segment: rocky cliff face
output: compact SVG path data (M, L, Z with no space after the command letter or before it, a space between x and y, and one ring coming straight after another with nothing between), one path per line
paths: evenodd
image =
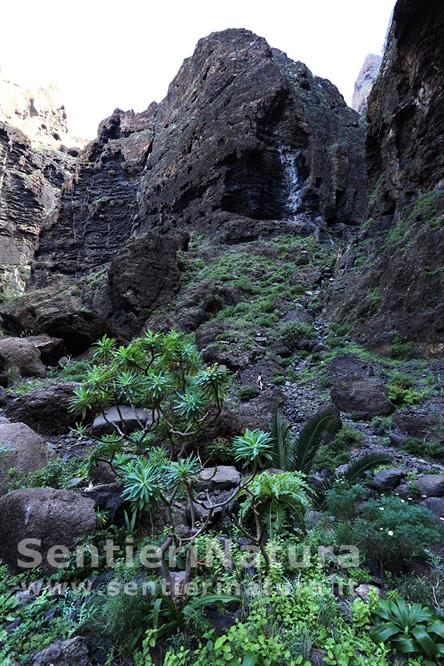
M352 104L352 108L361 114L365 113L367 109L367 101L380 69L382 61L382 57L374 54L368 54L365 59L362 67L355 83Z
M347 107L337 89L327 81L314 77L304 65L290 60L281 52L270 48L265 40L245 30L229 30L211 35L199 42L192 58L186 60L170 87L166 99L159 105L154 124L154 141L142 181L140 227L166 230L180 226L198 227L214 231L219 226L221 213L261 220L295 220L304 214L318 222L355 224L360 218L363 204L361 146L362 136L356 115Z
M193 56L186 60L170 87L167 97L158 106L154 104L143 114L117 112L101 126L98 139L90 145L81 158L73 181L65 188L59 213L51 228L42 235L35 273L37 284L43 284L54 274L77 275L94 270L110 260L132 233L196 229L216 235L225 232L225 239L233 243L248 232L254 237L284 221L294 228L308 223L310 228L359 223L364 204L362 145L363 135L356 113L348 108L338 91L331 83L313 76L303 64L290 61L284 54L269 47L265 40L246 30L229 30L213 34L199 42Z
M28 89L8 81L0 80L0 119L10 125L19 129L37 146L41 145L55 149L65 146L74 146L83 147L87 142L71 135L68 128L65 108L62 102L60 93L54 85L37 89Z
M138 114L116 110L111 117L101 123L96 140L90 143L80 156L74 176L63 188L60 208L50 227L42 233L35 269L35 284L44 286L54 274L71 275L93 271L109 261L134 231L138 217L138 195L141 176L153 138L152 119L157 106L153 103L146 112Z
M29 277L31 265L38 242L40 230L46 218L56 211L58 204L58 196L65 178L73 169L74 158L65 153L43 149L34 151L28 138L20 131L0 121L0 296L23 291L26 281Z
M431 0L427 4L406 0L397 0L380 74L368 100L368 132L366 146L366 158L369 187L368 220L365 224L359 241L340 259L333 303L336 316L350 318L368 341L381 343L398 335L425 343L431 350L444 341L443 263L444 251L444 113L444 51L441 44L444 27L444 5L438 0Z

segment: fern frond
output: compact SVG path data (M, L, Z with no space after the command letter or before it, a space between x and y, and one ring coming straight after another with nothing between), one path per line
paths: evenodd
M391 462L391 458L388 454L380 453L370 453L362 456L353 462L349 464L347 470L342 477L349 481L353 481L365 472L379 465L387 464Z
M279 469L285 471L289 471L289 452L291 449L293 443L289 424L283 415L279 405L277 403L273 412L271 424L271 434L273 442L273 450L272 454L273 465Z
M307 475L311 472L314 460L326 434L331 426L335 415L330 411L321 411L313 416L306 424L303 428L296 441L290 454L290 469L293 471L299 471Z

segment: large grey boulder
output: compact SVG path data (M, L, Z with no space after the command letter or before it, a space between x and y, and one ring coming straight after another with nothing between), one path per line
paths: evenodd
M240 485L241 476L237 469L234 466L220 465L215 467L207 468L201 471L199 475L202 485L215 489L224 489L233 488Z
M2 383L6 383L8 373L14 369L23 377L43 377L47 374L45 368L41 360L40 353L34 344L25 338L11 337L0 338L0 375L3 375Z
M49 488L30 488L16 490L0 498L0 556L14 571L23 571L40 565L45 572L54 571L61 562L53 560L55 556L53 547L58 546L60 559L80 538L93 533L96 523L95 505L93 500L72 491L60 490ZM60 547L65 549L64 553L60 553ZM37 560L37 555L41 556L41 561Z
M25 476L30 474L41 468L45 467L48 461L48 449L42 438L24 423L0 423L0 445L5 451L0 457L0 496L8 492L8 472L12 467L21 474Z
M415 479L415 484L421 496L434 497L440 497L444 496L444 476L437 474L421 475Z
M394 408L388 397L388 393L383 381L375 377L370 377L355 381L345 381L339 380L331 387L331 399L341 412L356 414L357 417L364 419L370 419L376 416L385 416L390 414Z
M98 436L115 432L117 427L126 433L130 433L140 429L147 423L152 423L152 411L145 409L135 409L129 406L121 405L118 408L114 406L107 409L103 414L99 414L93 421L92 430L93 434Z
M73 382L59 384L36 390L16 397L8 402L6 410L9 419L25 423L40 433L46 434L65 433L73 426L78 418L70 409L71 401L77 384Z
M382 470L375 475L371 481L370 486L374 489L378 491L383 492L392 490L397 487L405 476L405 472L401 470L395 469L386 469Z

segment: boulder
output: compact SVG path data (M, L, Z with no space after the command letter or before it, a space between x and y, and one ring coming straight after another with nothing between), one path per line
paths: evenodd
M421 496L434 497L440 497L444 496L444 476L437 474L431 474L429 475L422 475L416 478L414 483L418 490Z
M26 555L24 540L37 540L28 544L27 548L38 552L42 559L40 564L45 572L53 572L55 562L48 562L48 552L54 546L72 547L78 539L94 532L96 521L94 501L72 491L60 490L49 488L31 488L12 491L0 499L0 556L14 570L18 571L31 568L37 565L32 554Z
M30 289L21 297L1 307L1 314L4 326L7 331L17 335L24 334L39 338L43 335L61 339L68 353L74 355L83 354L97 340L106 334L117 338L116 332L112 327L95 308L90 307L79 297L77 285L69 284L66 280L57 283L48 288L35 291Z
M7 453L0 456L0 496L8 492L8 472L12 467L22 475L26 476L46 466L48 461L48 449L42 438L24 423L0 423L0 445L9 451Z
M225 489L234 488L240 485L241 476L237 469L234 466L220 465L219 466L207 468L200 472L199 477L202 485L214 489Z
M397 487L406 474L402 470L394 469L385 469L375 474L373 478L369 484L371 488L380 492L390 491Z
M32 342L25 338L10 337L0 338L0 373L7 374L9 370L16 369L22 377L43 377L47 374L40 357L40 352Z
M15 397L7 403L6 412L9 419L25 423L40 433L45 434L66 433L70 427L74 426L78 417L70 411L70 402L73 397L73 393L76 383L71 383L60 384L37 390Z
M64 641L57 641L35 655L31 662L31 666L89 666L90 662L86 640L83 637L78 636Z
M379 415L383 416L388 415L392 412L394 408L393 404L389 401L387 390L383 381L375 377L371 377L356 381L338 381L331 387L331 400L337 406L340 411L347 413L354 413L358 418L369 419Z
M368 362L363 360L356 355L351 353L347 353L334 357L329 363L327 367L327 374L331 382L342 381L354 382L366 379L375 375L375 369L373 365Z
M118 407L111 407L105 410L104 414L97 415L93 421L92 430L93 434L97 436L116 432L116 426L126 433L130 433L135 431L141 429L141 422L144 426L146 422L152 423L152 411L147 409L135 409L129 406L123 405Z
M355 590L355 594L362 600L367 603L369 601L370 593L376 592L377 595L380 596L380 590L377 586L373 585L365 584L359 584Z
M93 500L97 508L107 512L110 522L114 521L117 512L120 508L124 501L121 496L122 489L122 485L115 482L111 482L89 487L82 491L83 496Z
M444 498L440 497L430 497L421 501L421 506L427 509L435 516L437 523L442 531L444 531Z
M444 443L444 399L439 397L434 397L417 406L413 406L397 411L393 418L393 423L401 432L405 433L411 437L420 438L426 438Z

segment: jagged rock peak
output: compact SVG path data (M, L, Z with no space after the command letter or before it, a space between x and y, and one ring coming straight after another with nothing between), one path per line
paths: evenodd
M98 137L81 156L75 178L63 195L59 215L51 228L42 234L35 275L41 285L53 274L80 274L93 270L111 260L123 241L133 234L151 231L197 230L214 235L225 235L225 241L234 242L286 224L296 228L299 222L314 227L359 224L365 204L365 190L363 186L363 134L357 113L348 108L338 90L329 82L312 75L304 64L292 61L249 30L231 29L200 39L192 57L186 59L170 86L166 97L159 105L153 104L142 114L116 112L100 126Z
M379 73L382 61L382 56L373 54L368 54L365 59L355 83L352 104L352 108L361 114L365 113L367 106L367 101L374 83Z
M27 89L15 83L0 79L0 119L21 130L31 141L34 145L38 144L53 148L64 146L70 147L75 146L80 148L87 144L85 140L72 136L69 132L66 113L59 90L53 85L36 89Z

